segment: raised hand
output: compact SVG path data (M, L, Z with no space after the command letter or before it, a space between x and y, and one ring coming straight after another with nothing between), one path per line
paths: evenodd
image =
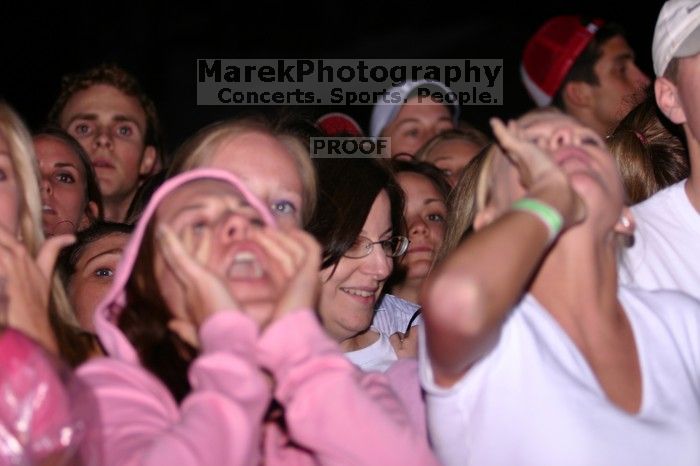
M276 263L278 267L271 267L271 271L273 280L281 291L273 312L272 319L276 319L296 310L314 308L317 300L320 287L319 273L321 258L321 249L314 237L304 231L295 229L288 231L266 228L252 232L252 238L264 248L270 260Z
M49 321L49 302L52 278L57 256L61 249L75 241L74 235L60 235L47 239L40 248L36 258L32 257L25 245L6 230L0 227L0 276L4 281L4 295L1 300L6 304L6 315L7 325L19 329L40 342L53 352L57 350L56 341Z
M546 152L524 136L523 131L515 121L510 121L507 127L500 119L492 118L491 123L494 134L507 157L512 161L519 171L521 181L527 192L526 196L538 199L545 202L557 210L562 216L565 228L584 220L586 213L585 204L571 186L570 182L567 176Z
M160 225L158 229L159 247L165 262L183 290L184 303L170 303L172 308L179 309L183 304L187 316L175 315L169 324L169 328L194 347L198 347L197 328L212 314L220 311L238 309L238 305L224 282L215 274L207 269L204 265L210 253L211 245L211 233L208 229L201 233L199 241L195 241L189 229L185 231L182 241L167 225Z

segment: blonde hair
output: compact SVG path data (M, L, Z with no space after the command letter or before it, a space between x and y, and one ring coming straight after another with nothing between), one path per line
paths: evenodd
M492 168L498 146L491 144L484 148L468 163L448 199L448 213L447 224L444 239L435 259L435 263L439 263L453 251L463 239L467 237L473 230L473 224L476 212L484 207L486 203L493 184Z
M417 161L425 162L432 151L439 145L444 142L452 140L461 140L474 145L481 150L486 146L490 144L490 140L484 133L473 127L468 128L452 129L440 133L434 136L423 145L416 153L414 157Z
M39 172L31 137L22 120L8 104L0 101L0 136L7 144L18 185L19 206L18 223L21 240L31 255L35 258L45 239L42 228L41 201L39 186ZM59 277L56 273L52 278L50 302L48 311L52 329L56 337L61 355L74 365L87 358L88 347L79 335L81 331L78 323Z
M306 225L311 218L315 209L317 194L317 178L315 169L310 159L308 141L304 140L303 136L291 129L288 130L284 123L276 124L259 117L246 117L248 118L226 120L214 123L201 129L185 142L177 151L169 171L169 177L185 171L206 165L224 142L235 136L251 132L259 132L273 137L283 144L293 158L302 183L303 195L301 210L302 226Z

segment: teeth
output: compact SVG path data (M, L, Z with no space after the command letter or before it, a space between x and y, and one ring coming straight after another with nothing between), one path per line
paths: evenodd
M53 211L53 208L47 205L43 205L42 207L42 211Z
M237 253L234 257L233 263L228 271L229 278L251 278L255 279L263 277L263 270L255 255L247 251Z
M347 289L345 288L342 290L349 294L366 298L369 297L374 296L374 292L354 289Z

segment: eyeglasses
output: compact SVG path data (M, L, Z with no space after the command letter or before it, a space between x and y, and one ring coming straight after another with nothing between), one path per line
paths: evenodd
M349 250L346 251L344 255L349 258L362 258L368 256L372 251L375 244L380 244L387 257L397 257L403 255L406 251L410 242L405 236L395 236L391 238L374 242L367 238L359 235L358 237Z

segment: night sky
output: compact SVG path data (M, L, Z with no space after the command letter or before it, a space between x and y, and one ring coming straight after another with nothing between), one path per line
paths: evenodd
M375 2L368 4L345 2L311 6L292 2L282 5L259 1L249 2L244 10L242 2L198 3L188 6L172 6L165 9L146 3L140 5L87 3L68 6L32 7L34 11L21 13L3 12L0 21L3 40L0 96L14 106L33 129L40 126L58 92L61 76L104 62L116 62L135 74L156 103L165 127L167 145L170 150L203 124L249 109L236 106L208 107L196 106L196 58L396 58L433 59L500 58L504 60L504 106L464 106L463 118L484 129L490 115L515 116L532 106L518 75L520 54L526 40L546 18L559 14L581 14L600 17L620 23L626 30L630 44L637 54L639 68L651 75L651 43L655 21L662 2L589 1L532 2L527 8L522 3L515 7L499 2L460 2L458 8L440 3ZM370 109L367 105L335 108L296 107L313 117L327 110L344 111L353 115L366 130Z

